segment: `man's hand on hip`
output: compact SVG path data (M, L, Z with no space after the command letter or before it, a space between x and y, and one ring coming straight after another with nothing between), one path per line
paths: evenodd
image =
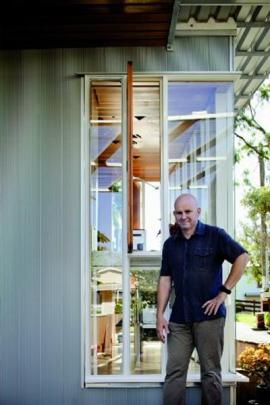
M204 310L204 314L209 315L216 315L217 312L221 304L225 301L227 294L223 292L220 292L217 296L212 299L205 302L202 306L202 307Z

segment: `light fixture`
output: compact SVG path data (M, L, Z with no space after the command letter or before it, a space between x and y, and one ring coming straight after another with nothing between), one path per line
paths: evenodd
M178 159L169 159L169 163L184 163L188 162L188 159L186 158L180 158Z
M143 115L135 115L135 118L140 121L146 117Z
M92 189L93 192L112 192L107 188L99 188L97 189Z
M192 111L191 114L192 114L195 115L193 114L198 115L199 114L204 115L208 114L207 110L201 110L199 111Z
M168 188L170 189L168 190L175 191L183 189L182 188L182 186L172 186Z
M197 157L196 160L199 161L203 162L204 161L223 161L227 159L227 157L225 156L211 156L207 157Z
M122 167L122 163L120 162L110 162L106 161L106 166L111 167Z
M191 185L190 184L189 189L207 189L208 187L208 185Z

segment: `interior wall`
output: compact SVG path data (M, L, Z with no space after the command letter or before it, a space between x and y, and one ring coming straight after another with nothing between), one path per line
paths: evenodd
M207 38L179 38L172 53L160 48L118 48L74 49L8 51L0 52L0 289L1 293L0 342L0 404L24 405L91 404L161 404L161 389L150 388L134 389L110 389L110 396L107 388L81 389L81 342L80 227L80 166L81 84L76 72L125 72L127 61L132 59L135 72L165 71L229 71L229 40L225 38ZM194 405L199 403L198 390L194 389L188 393L188 403ZM229 397L227 389L224 396Z

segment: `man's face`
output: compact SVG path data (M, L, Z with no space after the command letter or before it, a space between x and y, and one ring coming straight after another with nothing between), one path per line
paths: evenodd
M191 231L195 230L197 223L201 210L197 206L195 200L191 197L186 196L176 200L174 213L176 222L179 227L184 231Z

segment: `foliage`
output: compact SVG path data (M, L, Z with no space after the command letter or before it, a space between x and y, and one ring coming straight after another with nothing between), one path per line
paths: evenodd
M270 327L270 312L265 312L264 317L265 323L265 327L266 325L269 329Z
M122 314L123 310L123 303L122 299L120 299L116 302L115 306L114 311L115 314Z
M244 206L248 207L249 222L242 225L242 237L239 239L250 255L250 260L248 266L248 270L252 275L258 284L261 285L263 273L261 254L261 250L263 239L265 236L260 225L261 215L265 215L265 222L268 229L270 225L270 187L262 187L256 188L247 192L242 202ZM266 254L269 254L266 248Z
M110 188L111 191L114 192L121 192L122 190L122 182L120 181L115 181Z
M98 246L97 250L99 251L103 251L107 250L106 243L110 242L110 239L102 232L98 230L97 235Z
M261 246L261 233L260 228L255 221L251 222L248 224L242 224L242 237L239 238L241 243L245 248L249 252L250 258L247 269L248 273L256 280L257 284L261 286L262 280L262 275L261 254L260 250Z
M245 193L242 203L248 210L248 218L242 228L241 242L250 253L250 261L247 270L255 279L260 284L266 279L266 275L269 270L267 263L269 254L268 249L268 237L270 205L270 188L269 184L270 154L270 134L259 120L259 116L258 112L260 106L266 106L270 99L270 81L262 85L245 108L238 113L235 122L235 135L239 141L235 156L235 162L239 163L244 157L248 157L252 155L257 159L259 171L257 181L249 168L244 171L241 179L241 183L244 187ZM263 285L264 289L268 286Z
M111 242L110 241L110 239L103 233L99 231L97 233L98 242L103 243Z
M235 120L235 134L237 138L241 140L241 147L238 149L236 157L238 162L244 154L248 156L252 154L269 161L270 157L270 134L259 121L256 114L259 107L270 101L270 83L262 85L253 98L244 109L240 110Z
M255 188L246 193L246 194L243 200L243 204L247 207L249 208L249 214L250 214L252 218L256 218L258 214L263 215L267 215L265 214L270 213L270 186L265 186L263 187Z
M240 354L238 359L240 367L247 372L249 377L250 377L258 383L264 384L266 385L270 384L270 344L259 344L257 348L251 347L246 347L244 351Z
M260 87L259 91L261 99L266 101L269 102L270 100L270 83L265 83Z

